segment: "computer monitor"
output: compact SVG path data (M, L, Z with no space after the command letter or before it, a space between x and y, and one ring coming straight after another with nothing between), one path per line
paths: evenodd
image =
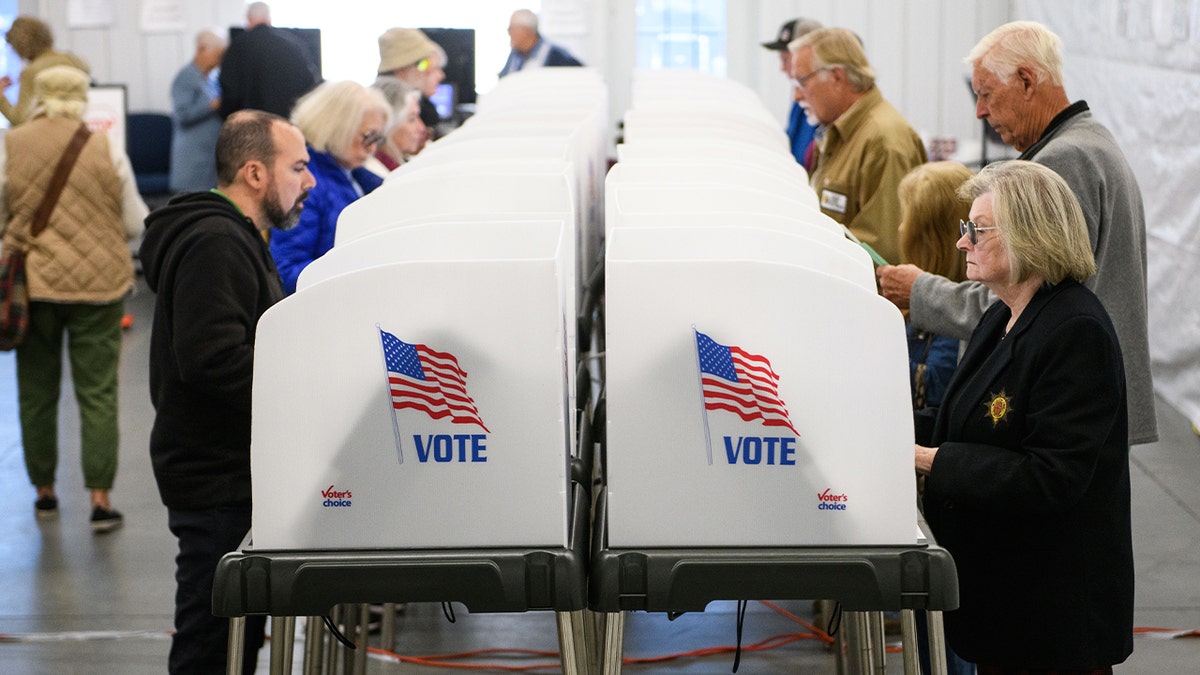
M456 99L452 103L476 103L475 76L476 66L475 29L443 28L420 28L426 35L445 50L448 62L444 65L445 77L444 84L452 85ZM444 118L449 117L442 113L439 106L439 114Z
M454 113L456 102L456 88L454 84L444 82L437 87L436 93L430 99L437 111L440 119L445 120L452 118Z

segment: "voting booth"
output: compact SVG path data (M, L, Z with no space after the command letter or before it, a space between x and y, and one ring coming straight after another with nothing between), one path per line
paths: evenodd
M753 232L709 229L687 234L691 247L658 237L650 230L623 228L610 232L607 262L608 539L611 546L796 546L915 543L917 518L912 467L912 431L903 320L893 306L862 285L818 269L782 247L736 247Z
M416 237L358 241L328 263L343 267L275 306L260 319L256 345L252 458L255 546L265 549L484 547L566 545L569 430L566 385L561 222L524 228L521 244L506 251L482 245L438 251L412 245ZM486 237L487 225L476 224L469 236ZM403 255L411 260L386 263Z

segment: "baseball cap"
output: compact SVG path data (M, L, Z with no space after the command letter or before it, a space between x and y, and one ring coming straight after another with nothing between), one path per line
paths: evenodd
M774 41L761 43L764 48L776 51L786 51L791 41L810 31L821 28L821 24L813 20L800 17L786 22L782 24Z

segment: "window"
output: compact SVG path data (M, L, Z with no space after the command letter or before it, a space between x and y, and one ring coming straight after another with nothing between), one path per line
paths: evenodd
M644 69L693 69L723 77L726 75L726 0L637 0L636 10L637 32L637 66Z

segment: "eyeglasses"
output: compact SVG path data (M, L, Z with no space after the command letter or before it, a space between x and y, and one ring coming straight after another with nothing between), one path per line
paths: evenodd
M831 68L828 66L823 66L804 76L798 78L794 78L790 81L794 88L802 89L806 87L807 82L818 74Z
M421 72L425 72L430 68L431 64L431 60L429 58L425 58L417 62L416 67Z
M362 135L361 140L362 145L365 149L369 149L381 143L385 139L385 135L381 131L373 130Z
M977 233L998 229L996 226L988 227L978 227L972 220L964 221L960 220L960 236L967 236L972 245L977 245Z

